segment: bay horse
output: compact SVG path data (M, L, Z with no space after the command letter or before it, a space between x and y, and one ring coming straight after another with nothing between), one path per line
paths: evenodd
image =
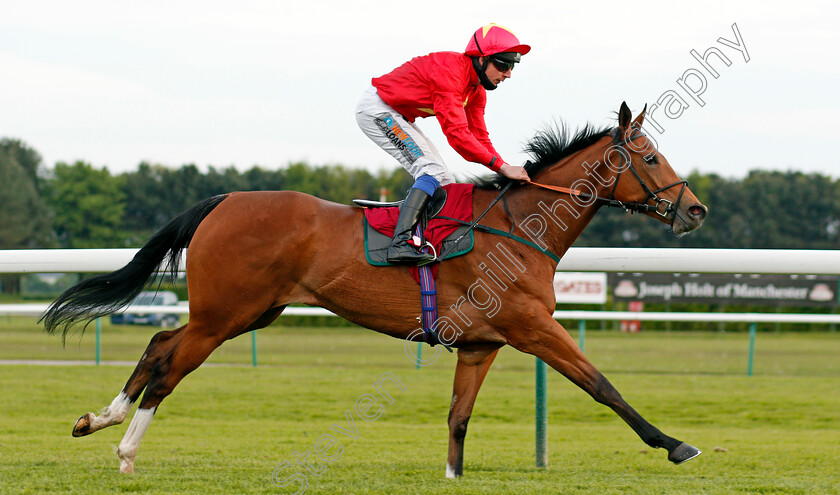
M365 259L362 225L363 210L292 191L235 192L210 198L192 207L154 234L124 268L84 280L57 298L41 318L48 333L67 332L75 323L94 320L127 305L162 264L176 271L182 249L188 247L186 264L189 301L188 324L154 335L123 389L100 414L86 413L74 425L73 436L83 436L124 421L132 406L146 389L117 451L121 472L132 473L139 444L161 402L224 341L271 324L290 303L320 306L356 324L401 339L418 340L419 288L405 267L373 267ZM604 203L642 212L667 224L677 236L701 227L707 211L642 130L644 110L634 119L625 102L621 104L616 127L597 130L588 125L572 137L563 130L547 130L538 134L526 147L536 161L526 165L531 181L520 183L501 177L478 183L473 194L473 211L483 211L482 224L509 235L476 234L473 251L440 264L437 277L438 303L442 316L463 326L457 334L450 333L448 344L458 352L448 424L449 440L446 477L453 478L463 474L464 440L476 395L501 346L508 345L541 359L621 417L649 447L667 449L669 460L678 464L701 454L699 449L665 434L642 418L584 355L564 328L552 316L556 304L552 282L558 261ZM503 305L490 308L478 301L478 287L504 295ZM492 259L494 249L508 260L490 270L483 260Z

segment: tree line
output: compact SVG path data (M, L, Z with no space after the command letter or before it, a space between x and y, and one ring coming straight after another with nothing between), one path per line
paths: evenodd
M261 190L296 190L341 203L348 203L354 198L379 198L382 190L388 191L392 197L403 194L412 184L411 177L401 169L376 173L339 166L313 166L306 163L292 163L278 170L270 170L256 166L242 173L233 167L221 169L211 167L204 173L194 164L187 164L175 169L156 164L140 163L135 171L117 174L83 161L71 163L58 162L51 170L45 167L39 154L20 140L0 139L0 249L139 247L154 232L183 211L204 198L232 191Z
M242 173L233 167L202 171L193 163L174 168L143 162L132 172L115 174L86 162L58 163L52 168L45 167L38 152L19 140L0 139L0 249L139 247L155 231L181 212L200 200L213 195L238 190L296 190L340 203L348 203L354 198L378 198L382 189L389 191L389 199L400 198L412 183L410 176L400 168L374 173L340 166L315 166L304 163L292 163L280 169L270 170L256 166ZM825 175L755 170L743 178L731 179L712 174L691 173L687 178L692 190L709 208L709 216L703 228L679 239L666 232L669 227L643 215L629 215L619 210L604 208L577 242L578 246L834 249L840 248L840 181Z

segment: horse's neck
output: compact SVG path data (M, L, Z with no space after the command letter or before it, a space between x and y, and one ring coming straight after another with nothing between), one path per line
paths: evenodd
M543 223L547 228L541 238L542 243L558 256L562 256L580 235L590 222L600 207L600 202L587 202L583 199L568 194L527 186L515 189L511 195L511 202L516 204L515 220L520 229L526 229L531 226L531 237L533 237L533 227ZM601 148L595 146L575 153L540 173L534 178L535 182L580 189L587 194L594 193L598 196L607 196L609 191L590 176L593 167L589 163L599 164L594 154ZM606 172L599 166L602 172Z
M511 196L511 211L519 231L517 235L529 238L538 244L543 244L553 253L561 257L581 234L597 212L599 204L582 205L575 201L570 195L526 186L516 189ZM535 229L544 223L546 227L545 232L538 236ZM534 237L540 237L538 242ZM563 183L565 187L571 185Z

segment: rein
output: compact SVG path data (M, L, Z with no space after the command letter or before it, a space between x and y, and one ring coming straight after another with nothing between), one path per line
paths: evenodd
M456 248L461 240L474 230L504 237L511 239L531 247L541 252L552 259L556 263L560 263L560 257L549 250L541 247L534 242L513 234L516 224L507 206L507 202L504 196L513 183L513 180L502 188L496 197L475 220L469 223L458 219L446 216L437 216L439 218L455 222L469 227L462 234L451 243L449 248L444 250L437 259L442 260ZM478 223L485 215L499 200L503 200L505 209L513 224L510 231L506 232L501 230Z
M469 223L453 218L442 216L437 217L457 222L470 227L457 238L452 243L450 248L443 251L438 257L439 260L442 260L455 249L460 241L479 225L478 223L501 198L502 200L504 195L511 186L513 182L510 182L502 188L497 196L473 222Z

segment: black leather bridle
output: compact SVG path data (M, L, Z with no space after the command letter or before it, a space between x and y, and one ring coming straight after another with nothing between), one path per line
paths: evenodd
M614 194L624 169L617 173L615 183L611 191L607 206L621 207L627 211L650 212L654 212L664 218L673 212L671 226L676 218L676 209L675 204L679 205L687 185L687 180L680 180L673 183L654 190L650 188L638 172L631 160L629 166L625 168L631 171L646 194L645 199L640 202L631 202L627 203L614 199ZM659 197L657 194L677 186L681 186L675 202ZM637 132L628 138L620 143L619 146L623 146L635 139L646 136L641 132ZM610 133L614 135L614 140L619 128L616 128ZM649 205L647 201L653 201L655 204ZM664 209L660 208L664 204Z

